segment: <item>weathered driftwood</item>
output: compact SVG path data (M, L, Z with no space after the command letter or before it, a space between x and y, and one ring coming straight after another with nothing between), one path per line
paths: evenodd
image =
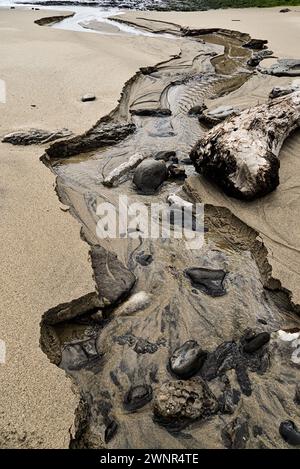
M245 110L240 115L231 118L213 128L198 142L192 151L190 156L197 171L207 177L215 181L227 194L238 198L251 200L264 195L274 190L279 185L279 169L280 165L278 157L283 142L292 131L300 125L300 91L295 91L275 99L270 99L268 103Z
M111 187L120 180L122 176L129 172L133 169L137 167L147 156L139 153L136 153L129 158L129 160L123 163L117 167L112 170L105 178L103 181L103 185L110 187Z

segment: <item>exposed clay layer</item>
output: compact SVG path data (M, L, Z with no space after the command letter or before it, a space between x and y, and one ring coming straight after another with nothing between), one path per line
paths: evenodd
M278 421L295 420L298 406L294 401L297 367L290 360L292 349L273 332L270 343L255 338L258 333L270 333L283 328L300 327L287 295L272 278L264 246L257 239L257 233L234 217L226 210L211 206L206 207L205 226L208 230L203 245L194 251L182 240L170 239L128 238L99 240L96 235L97 205L106 200L118 207L118 195L126 194L133 202L161 202L180 188L182 183L166 181L150 199L134 190L131 173L124 174L111 189L101 182L135 153L145 154L150 158L161 151L175 151L179 161L186 159L192 147L204 130L199 126L198 119L189 115L189 109L202 104L205 96L218 97L239 87L251 75L246 65L251 53L242 46L251 39L247 36L218 32L180 38L181 54L155 67L140 70L125 86L118 107L83 136L50 146L44 159L57 176L57 192L61 201L70 206L70 211L82 224L82 236L103 258L93 266L98 289L101 295L101 275L107 289L107 274L101 266L107 265L104 259L116 253L122 272L131 273L124 297L116 295L98 309L78 306L84 304L84 298L69 306L63 305L47 313L41 327L43 350L72 377L81 394L81 403L76 412L76 431L71 442L71 448L160 448L289 447L279 434ZM199 390L194 408L193 401L178 404L178 412L164 420L165 399L177 399L173 377L168 364L173 352L189 340L194 340L208 353L207 359L197 373L199 382L204 379L203 392ZM196 267L206 272L222 272L222 296L213 296L194 288L185 270ZM170 114L163 117L134 115L133 109L170 109ZM245 341L256 339L251 357L244 352ZM61 309L70 317L78 310L80 314L71 321L61 323ZM179 391L188 398L193 386L187 381L187 394L182 384ZM207 396L212 396L213 406L206 413ZM189 202L197 200L191 189ZM119 304L128 294L132 294L126 302ZM215 280L207 273L210 282ZM139 262L145 258L151 262Z

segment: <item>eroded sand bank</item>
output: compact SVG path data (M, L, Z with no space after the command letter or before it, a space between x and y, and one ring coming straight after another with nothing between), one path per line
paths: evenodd
M71 384L62 371L51 364L39 348L41 314L51 307L78 297L94 289L88 257L88 246L80 240L79 226L74 219L62 211L54 189L54 177L39 159L44 150L40 147L19 148L1 143L0 148L1 176L0 180L1 246L1 292L0 339L6 342L6 364L0 365L1 383L0 410L0 447L67 447L69 443L69 429L73 422L77 399L71 390ZM85 131L101 116L114 107L124 83L140 66L153 64L178 51L176 46L160 40L135 37L112 38L93 34L62 31L35 25L33 20L46 16L46 12L12 10L8 11L0 9L0 78L7 82L7 104L1 104L1 136L16 129L35 127L49 129L67 127L75 133ZM93 103L80 103L80 97L88 91L95 92L98 99Z

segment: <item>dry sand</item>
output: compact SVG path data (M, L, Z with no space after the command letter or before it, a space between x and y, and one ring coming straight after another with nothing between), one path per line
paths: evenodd
M79 224L62 210L54 190L54 177L39 160L43 149L39 147L22 148L0 143L0 212L1 216L0 239L1 261L0 286L1 307L0 322L0 339L6 342L6 363L0 366L1 393L0 398L0 447L67 447L69 442L68 431L73 422L76 399L71 389L71 383L60 370L50 363L39 347L39 323L43 312L53 306L80 296L93 290L87 245L79 239ZM140 66L154 64L178 51L175 44L162 43L158 38L103 36L90 33L70 32L35 25L32 20L48 15L45 11L0 11L0 78L7 82L7 104L0 104L1 114L0 135L21 128L36 127L48 129L67 127L75 132L82 132L114 107L124 83ZM98 98L94 103L81 103L80 97L87 92L95 92Z
M125 15L128 17L142 17L171 22L192 28L213 28L217 27L240 31L249 34L253 37L269 40L269 48L275 52L278 56L294 58L299 58L300 28L300 6L296 7L290 7L292 11L288 13L278 13L282 7L270 8L257 8L237 9L215 10L196 12L140 12L137 14L133 12Z

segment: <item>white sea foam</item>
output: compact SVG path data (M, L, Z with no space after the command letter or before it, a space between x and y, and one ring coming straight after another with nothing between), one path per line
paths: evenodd
M0 0L0 8L15 6L16 9L31 9L35 7L41 10L70 11L74 12L76 14L54 25L53 28L83 32L92 32L98 34L113 35L122 33L123 34L132 35L155 36L159 35L131 27L121 23L109 20L109 17L117 15L122 15L125 11L118 8L95 6L96 7L86 6L80 6L72 5L71 0L70 1L70 6L65 5L63 6L55 5L51 6L47 5L45 6L41 5L27 4L21 5L9 0ZM108 24L116 26L118 30L117 32L111 32L101 31L101 27L97 30L88 28L89 23L95 21L105 24ZM162 0L157 0L158 5ZM67 2L69 0L63 0Z

